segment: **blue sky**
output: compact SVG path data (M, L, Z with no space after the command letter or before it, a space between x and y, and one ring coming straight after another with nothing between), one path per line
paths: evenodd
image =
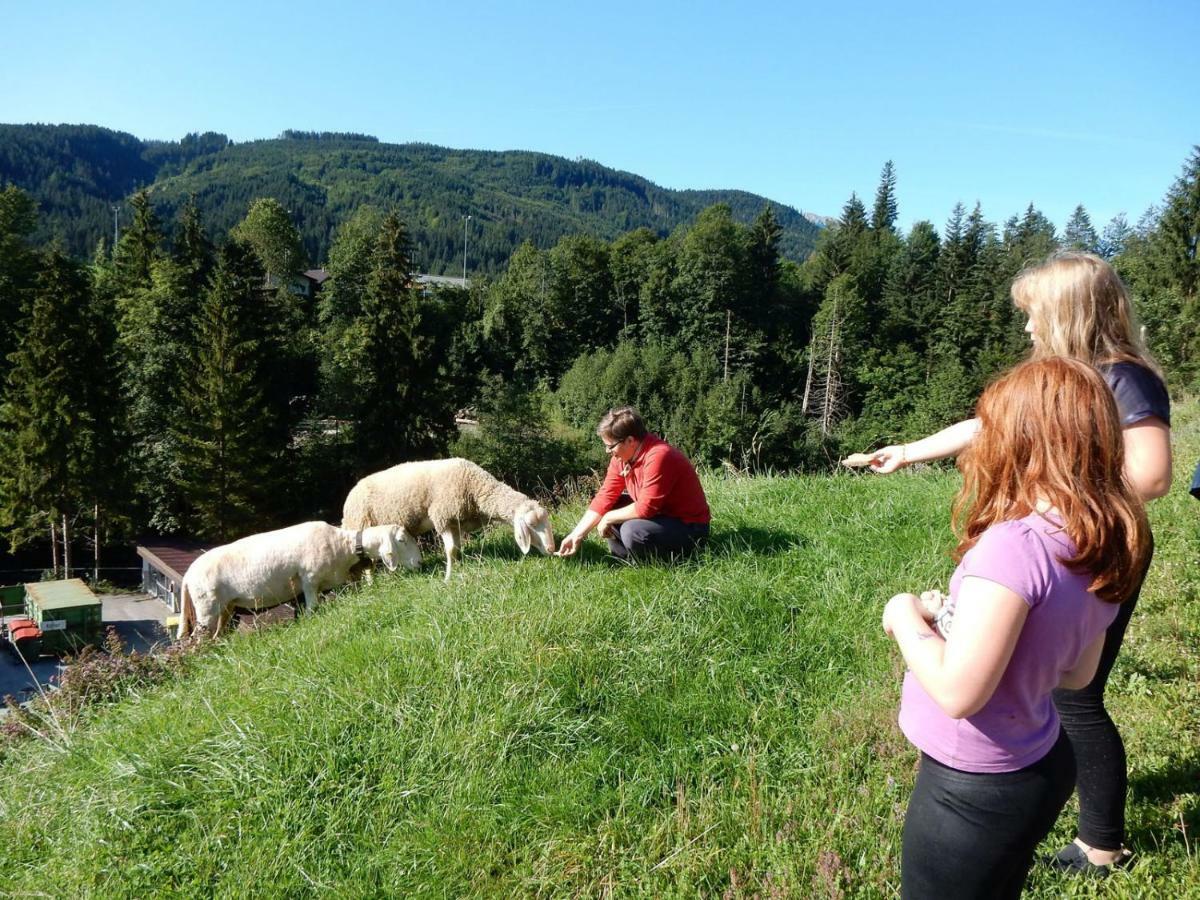
M810 211L836 216L853 190L869 204L885 159L896 163L901 226L926 218L941 228L956 201L981 202L986 218L998 223L1035 202L1060 228L1077 203L1084 203L1098 229L1120 211L1134 222L1149 205L1160 201L1200 136L1200 97L1196 74L1200 6L1198 2L942 4L859 3L839 11L823 3L508 3L232 2L61 2L12 4L0 42L0 122L90 122L150 138L177 139L187 132L213 130L241 140L276 136L285 128L366 132L390 142L423 141L452 147L535 150L596 160L673 188L740 188Z

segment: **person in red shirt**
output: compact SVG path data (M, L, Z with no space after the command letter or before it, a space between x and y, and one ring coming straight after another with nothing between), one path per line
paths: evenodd
M694 467L684 454L648 430L638 412L630 406L610 410L601 420L596 430L611 458L605 480L580 521L562 541L557 555L565 557L576 553L584 537L595 528L607 541L613 556L628 560L688 554L708 538L711 516L707 501Z

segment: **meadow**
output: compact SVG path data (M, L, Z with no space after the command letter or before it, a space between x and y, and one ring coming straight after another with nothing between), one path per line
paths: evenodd
M711 544L697 559L675 568L613 564L593 540L574 561L520 555L503 528L471 541L450 585L431 551L421 572L391 575L346 590L294 625L229 636L167 682L86 712L63 744L25 740L0 762L0 897L649 896L658 897L897 897L900 833L917 757L894 724L903 666L878 624L885 600L895 592L946 585L952 568L948 510L959 479L953 470L932 468L893 476L744 477L714 472L704 480L717 522ZM1177 407L1175 489L1152 507L1158 553L1109 691L1130 755L1129 839L1137 865L1104 881L1073 879L1035 865L1027 897L1200 897L1200 505L1186 495L1186 482L1200 453L1200 404ZM1073 836L1074 801L1040 852L1046 857ZM556 531L564 534L582 510L582 498L556 511Z

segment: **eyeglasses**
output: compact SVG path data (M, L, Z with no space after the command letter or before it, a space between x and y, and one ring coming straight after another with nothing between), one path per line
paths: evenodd
M616 449L623 443L625 439L621 439L612 443L604 442L603 441L606 452L611 453Z

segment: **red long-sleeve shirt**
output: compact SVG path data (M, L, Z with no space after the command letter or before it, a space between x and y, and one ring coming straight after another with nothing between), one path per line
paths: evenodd
M653 434L647 434L635 458L628 465L614 456L610 461L604 482L588 508L600 516L612 509L623 492L631 496L638 518L648 518L663 515L677 518L686 523L710 523L711 515L702 486L694 468L684 454Z

